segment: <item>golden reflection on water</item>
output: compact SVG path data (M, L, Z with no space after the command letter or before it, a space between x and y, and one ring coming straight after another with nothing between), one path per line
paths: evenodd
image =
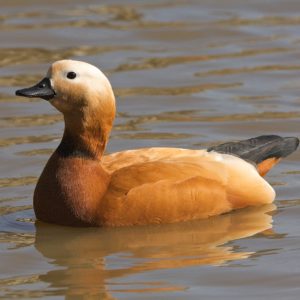
M0 104L1 102L4 103L24 103L37 102L41 100L34 98L29 98L15 97L14 95L10 94L1 94L0 92Z
M50 125L59 122L63 120L63 118L61 114L53 114L49 115L45 114L35 114L37 115L29 116L21 116L17 118L15 117L5 117L0 120L0 126L8 128L9 127L22 127L27 126L25 127L36 126L41 126Z
M0 181L0 187L14 187L22 185L29 185L37 182L37 177L29 176L25 177L15 178L1 178Z
M1 232L0 235L0 242L9 244L9 249L17 249L22 247L26 247L34 244L35 238L34 234L30 233L26 233L8 232Z
M8 66L13 65L30 64L35 63L47 63L49 64L53 61L70 58L70 57L75 56L94 55L98 54L99 55L104 53L109 52L124 50L135 50L139 48L132 46L115 46L85 46L71 47L59 50L55 49L55 50L39 48L4 48L0 49L0 67ZM7 79L3 78L1 82L1 85L6 82L9 78ZM29 75L20 75L26 78ZM20 84L24 83L21 80ZM17 77L19 81L21 79ZM30 78L29 76L30 80L35 78Z
M33 144L36 143L47 142L52 141L58 137L59 136L53 135L41 135L39 136L23 136L15 137L0 139L0 147L5 147L13 145L33 143Z
M22 211L29 209L32 209L32 205L25 205L21 206L1 206L0 209L0 216L8 214L17 212Z
M41 80L41 76L39 75L21 74L20 75L8 76L1 76L0 79L0 86L24 86L31 85L35 84Z
M269 48L265 49L253 49L245 50L237 52L229 53L215 54L199 55L195 56L191 55L190 56L164 57L158 57L145 59L138 63L134 64L123 64L117 67L115 71L128 71L139 70L160 68L164 68L173 65L188 63L215 60L229 58L236 59L242 57L254 56L263 54L280 53L290 51L290 49L286 48Z
M165 133L159 132L161 133L145 132L139 132L141 133L124 134L120 134L114 135L114 138L129 139L171 139L175 139L182 138L180 139L188 138L192 136L191 134L169 133Z
M35 150L31 150L18 152L16 154L23 156L29 156L44 155L48 157L50 157L50 155L55 151L52 149L33 149Z
M47 22L36 24L8 24L4 23L0 24L0 29L10 31L23 29L22 30L47 29L58 29L66 27L81 28L96 28L103 29L122 30L126 30L138 27L146 29L153 29L157 28L160 29L164 27L169 28L169 27L178 28L182 28L188 24L181 22L176 22L142 21L138 20L132 23L123 23L103 21L96 21L84 19L80 19L76 20L64 21L51 22ZM114 20L117 21L121 20L119 16L119 20L118 19Z
M282 16L263 16L265 17L258 18L254 18L250 19L246 18L241 18L237 17L224 20L218 22L219 25L230 26L244 26L248 25L257 26L284 26L299 25L300 23L300 17L296 16L290 16L286 17Z
M185 86L163 87L142 87L124 88L120 88L114 89L116 95L121 97L137 95L172 95L170 96L198 93L209 90L237 87L242 84L238 83L222 84L214 83L210 83L208 84L201 84L194 86Z
M251 73L262 72L283 71L295 71L300 70L300 65L263 65L265 66L249 67L245 67L233 69L224 69L214 70L206 72L200 72L195 74L195 76L209 76L214 75L223 76L236 74L247 73L247 74Z
M269 230L272 226L272 216L268 213L275 209L274 205L261 206L237 211L231 214L227 214L206 220L161 226L153 226L112 229L74 229L49 225L41 223L36 223L36 233L35 246L38 251L55 266L55 270L39 276L41 280L46 282L54 289L63 289L67 299L76 296L109 296L111 292L121 291L117 284L112 284L113 280L155 270L174 269L203 265L222 265L234 260L241 260L249 257L253 253L243 251L227 243ZM162 289L173 290L179 290L185 288L181 286L175 286L166 279L153 282L145 283L146 289L142 287L140 282L129 283L124 292L142 292L157 291ZM110 265L110 259L113 255L117 262Z
M159 114L148 115L144 115L140 117L137 117L127 122L125 125L120 126L120 130L124 126L126 129L126 124L128 127L133 128L137 125L139 125L151 122L151 123L158 122L223 122L235 122L244 121L267 120L272 120L281 119L279 120L298 118L300 117L300 112L291 111L289 112L270 112L266 111L261 113L236 114L232 114L216 116L207 116L195 115L196 111L192 112L194 113L186 114L185 112L178 111L176 112L167 112Z

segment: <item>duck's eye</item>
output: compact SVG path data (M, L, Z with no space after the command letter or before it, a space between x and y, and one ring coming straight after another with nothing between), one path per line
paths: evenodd
M76 73L71 71L72 72L68 72L67 74L67 78L72 79L76 78Z

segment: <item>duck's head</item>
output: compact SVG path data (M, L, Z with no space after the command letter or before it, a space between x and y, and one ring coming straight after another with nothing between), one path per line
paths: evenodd
M114 95L110 83L104 74L96 67L85 62L70 60L61 60L53 63L49 69L45 78L35 85L34 86L16 91L16 95L32 98L41 98L47 100L57 109L64 114L75 114L83 111L87 109L97 109L101 106L109 106L108 104L114 105Z
M22 89L16 91L16 95L32 98L41 98L48 101L58 110L63 113L66 125L66 129L70 134L83 135L90 135L97 132L105 139L104 144L106 144L106 139L111 129L115 114L115 100L111 85L105 75L99 69L92 65L84 62L71 60L61 60L53 63L49 69L45 78L35 85L31 87Z

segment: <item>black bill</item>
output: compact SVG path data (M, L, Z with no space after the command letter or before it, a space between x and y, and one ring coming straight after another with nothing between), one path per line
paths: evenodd
M55 91L52 89L50 80L49 78L45 78L37 84L31 87L22 89L16 91L16 95L19 96L27 97L32 98L41 98L47 100L48 100L52 99L55 95Z

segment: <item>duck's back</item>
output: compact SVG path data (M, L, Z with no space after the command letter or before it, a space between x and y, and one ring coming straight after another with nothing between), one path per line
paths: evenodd
M221 154L204 150L193 150L169 148L150 148L120 152L103 157L103 165L111 174L111 180L106 194L102 202L100 222L104 225L114 226L157 223L166 223L203 218L223 213L246 206L272 202L275 196L274 190L258 173L253 165L237 157L226 154Z

